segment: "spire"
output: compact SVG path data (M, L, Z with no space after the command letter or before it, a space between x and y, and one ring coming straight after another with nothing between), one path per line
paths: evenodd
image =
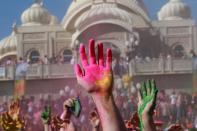
M43 0L34 0L33 4L34 3L37 3L41 5L43 4Z
M12 30L14 34L18 31L17 30L16 22L13 22L12 26Z
M182 2L182 0L168 0L171 2Z

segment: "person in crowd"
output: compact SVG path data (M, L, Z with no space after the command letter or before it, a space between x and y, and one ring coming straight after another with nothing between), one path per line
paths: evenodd
M43 63L47 65L48 63L49 65L49 59L47 55L45 55L43 61Z
M171 106L170 104L171 108L171 119L172 123L175 123L176 119L176 108L177 96L175 92L174 90L170 96L170 100Z
M6 65L9 66L14 64L14 63L11 58L8 58L6 61Z
M18 64L20 64L24 62L24 59L21 57L19 57L19 59L17 63Z

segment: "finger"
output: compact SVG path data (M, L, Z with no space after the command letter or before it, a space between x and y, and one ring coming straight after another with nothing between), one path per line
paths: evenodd
M95 51L95 42L92 38L89 42L89 58L90 64L96 64L96 60Z
M74 103L76 100L76 98L71 98L68 100L70 103Z
M146 87L147 95L151 95L151 80L148 80L146 83Z
M141 92L144 100L144 98L145 98L147 94L146 89L146 83L144 82L142 83Z
M66 101L64 105L68 107L71 107L72 105L72 100L70 99Z
M76 99L77 98L71 98L71 106L74 106Z
M156 95L154 94L158 91L156 87L156 83L155 80L151 80L151 95Z
M103 43L99 43L98 46L98 60L99 66L104 66L104 61L103 48Z
M142 95L139 89L138 92L138 99L140 103L142 100Z
M158 90L156 90L154 94L154 101L153 102L154 106L156 106L157 96Z
M76 64L75 67L75 73L77 77L82 77L83 75L81 68L79 64Z
M157 96L158 91L156 87L156 83L155 80L152 80L151 82L152 86L151 84L152 89L151 93L152 92L151 96L152 94L154 99L153 102L154 106L156 106L156 102Z
M85 47L82 43L80 46L80 49L79 50L81 62L83 67L84 67L88 66L88 62L86 54Z
M107 53L106 62L106 68L111 69L112 63L112 53L111 49L107 49Z

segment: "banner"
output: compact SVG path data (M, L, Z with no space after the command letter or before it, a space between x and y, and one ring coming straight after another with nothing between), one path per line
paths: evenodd
M20 97L24 95L25 95L26 86L26 82L25 78L26 80L26 75L28 64L24 62L19 64L18 64L16 68L15 77L15 81L14 85L15 87L14 92L14 96L16 97Z
M15 85L14 96L16 97L20 97L24 95L25 95L26 81L25 79L20 79L22 80L15 80L14 87Z

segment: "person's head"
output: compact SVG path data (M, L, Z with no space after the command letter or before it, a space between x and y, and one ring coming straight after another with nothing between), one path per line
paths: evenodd
M21 57L19 57L19 61L22 61L24 59Z

